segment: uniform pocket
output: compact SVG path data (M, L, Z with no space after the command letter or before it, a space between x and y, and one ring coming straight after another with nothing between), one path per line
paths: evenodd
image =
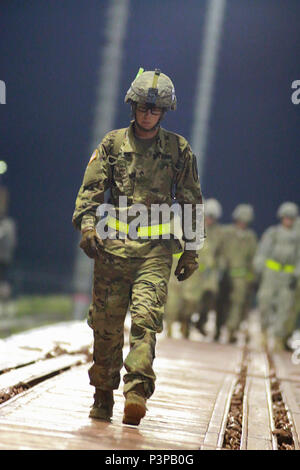
M156 319L156 330L158 333L162 332L163 328L163 324L164 308L165 305L167 300L168 288L167 283L163 280L156 284L155 285L155 290L157 306L156 316L155 321Z
M156 295L157 305L161 307L162 306L166 303L167 299L168 289L166 281L163 280L156 284L155 285L155 291Z
M120 192L127 196L132 196L134 191L134 179L130 178L127 163L123 156L119 156L119 157L114 166L113 177L115 186L116 185Z

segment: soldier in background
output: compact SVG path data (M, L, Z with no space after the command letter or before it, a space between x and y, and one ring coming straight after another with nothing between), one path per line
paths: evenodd
M11 294L11 287L8 278L8 272L12 262L16 244L16 228L14 220L7 215L8 211L9 195L6 187L0 185L0 300L3 301L7 300Z
M294 301L291 318L290 320L289 331L292 331L292 337L290 338L288 343L290 348L294 349L293 344L296 340L298 345L300 341L300 276L297 282L295 293ZM300 241L300 217L298 216L295 222L294 226Z
M252 206L248 204L240 204L233 211L232 216L234 223L227 226L224 230L224 236L222 254L224 264L226 284L228 290L225 294L224 304L227 308L225 324L220 337L220 342L233 342L237 339L236 334L242 321L245 320L248 309L253 288L254 275L252 264L256 249L257 243L257 238L254 232L249 226L253 220L254 216L254 212Z
M179 281L175 273L178 262L181 256L184 244L182 237L183 234L181 224L180 218L178 214L179 207L176 202L172 205L174 212L173 227L173 231L181 246L182 250L178 253L173 253L172 258L172 262L171 273L168 286L168 294L167 301L165 306L164 319L166 326L166 335L169 337L177 337L182 335L182 329L180 321L181 317L181 312L183 308L183 299L182 295L183 291L183 283Z
M212 313L215 318L216 314L216 302L218 291L221 266L221 258L223 234L222 227L218 221L222 214L222 208L219 202L215 199L206 199L204 203L206 238L203 249L198 253L199 261L199 268L184 284L182 288L183 304L181 311L181 317L182 333L184 337L189 338L191 322L191 318L194 313L198 313L198 320L194 323L204 337L208 333L205 327L208 318L208 314Z
M183 300L183 283L179 281L175 274L176 267L179 259L181 255L180 253L174 253L173 258L170 278L168 286L168 295L167 302L165 308L165 318L167 333L167 337L175 337L177 332L175 331L175 327L178 326L181 319L181 314L184 305ZM185 335L181 327L181 331L185 337Z
M270 327L275 340L274 349L278 351L285 348L287 339L292 332L291 319L297 283L300 275L300 254L299 235L295 227L295 221L298 214L298 208L296 204L292 202L285 202L278 208L277 217L281 220L278 225L269 227L263 234L254 259L254 266L256 271L261 277L261 281L258 293L258 304L261 317L262 331L262 339L263 345L267 345L267 338L268 330Z

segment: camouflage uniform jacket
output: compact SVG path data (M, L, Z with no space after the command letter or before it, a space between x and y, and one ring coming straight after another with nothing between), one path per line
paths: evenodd
M275 272L285 271L284 267L291 267L292 270L286 269L286 275L294 274L296 277L300 277L300 245L299 234L297 228L288 229L279 224L278 225L269 227L264 233L259 243L257 251L254 260L254 266L257 272L261 273L265 270L271 270Z
M223 235L223 228L219 223L214 223L214 224L206 226L205 230L206 232L206 238L203 249L199 253L199 267L200 271L207 269L212 269L219 270L222 266L222 257Z
M241 229L235 226L235 224L230 224L224 228L224 237L222 255L224 266L230 277L235 277L248 278L249 280L253 279L253 257L254 257L257 245L257 237L255 233L252 229Z
M300 237L300 217L298 216L295 222L294 227L299 237Z
M202 196L198 177L196 159L187 141L182 137L160 128L151 146L142 151L134 134L133 122L124 132L124 137L119 149L117 156L113 156L113 144L117 131L109 132L95 150L86 169L81 187L77 197L72 222L77 229L92 228L97 224L96 212L99 205L104 203L104 192L109 189L111 193L110 202L118 209L119 196L127 196L128 209L133 204L144 204L150 213L151 204L167 204L170 208L172 204L172 187L177 174L175 198L183 208L183 204L192 204L193 221L193 231L196 226L196 204L202 204ZM139 257L144 258L165 255L180 252L182 248L178 240L148 239L133 240L128 237L124 239L104 239L104 251L123 257ZM177 163L172 150L172 141L176 138L179 156ZM180 159L180 166L176 165Z

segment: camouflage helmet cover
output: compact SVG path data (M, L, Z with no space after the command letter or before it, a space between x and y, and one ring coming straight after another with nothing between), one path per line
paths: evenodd
M277 212L277 216L280 220L283 217L293 218L293 219L297 217L298 215L298 207L295 203L291 202L283 202L279 207Z
M222 215L222 209L221 204L215 199L211 198L204 201L204 205L205 215L208 216L212 217L215 219L219 219Z
M248 224L252 222L254 218L254 211L252 206L248 204L239 204L234 210L232 214L232 218L235 220L243 222Z
M167 109L175 110L177 102L176 98L174 85L168 76L162 73L157 69L154 71L144 71L140 69L139 73L131 85L125 96L125 103L132 102L143 104L148 104Z

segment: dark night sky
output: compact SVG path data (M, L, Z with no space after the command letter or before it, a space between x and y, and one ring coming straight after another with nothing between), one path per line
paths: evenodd
M77 236L71 224L74 201L89 157L100 48L105 40L104 31L108 1L91 0L11 1L2 0L0 4L0 79L5 81L7 89L7 105L0 105L0 158L8 162L9 170L4 179L11 193L10 213L17 219L19 236L18 265L39 271L58 273L70 278ZM291 103L291 83L300 77L300 31L299 27L300 5L299 0L228 0L216 79L206 163L201 183L205 197L217 197L224 206L224 221L229 221L234 206L240 202L251 202L256 210L255 228L259 234L269 225L275 222L275 211L283 200L293 200L300 204L299 189L300 107ZM114 127L126 127L130 111L123 102L124 96L140 65L147 69L160 68L174 80L179 109L165 118L164 126L190 139L198 64L206 2L197 0L150 0L131 0L129 24L127 29L119 94L120 107Z

